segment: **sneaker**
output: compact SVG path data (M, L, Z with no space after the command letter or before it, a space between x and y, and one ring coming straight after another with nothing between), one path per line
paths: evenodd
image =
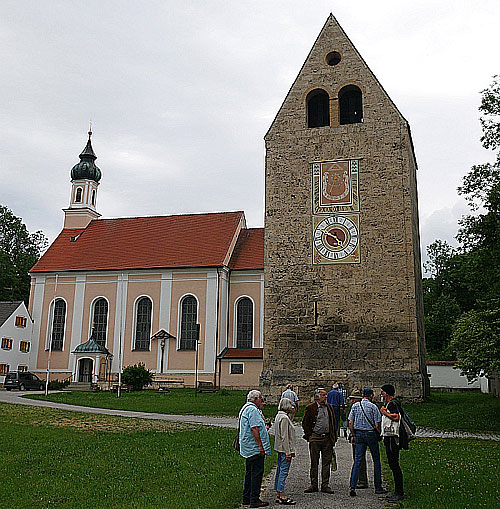
M388 490L384 488L380 488L375 490L375 494L379 494L377 495L383 494L387 494L388 492Z
M349 495L352 497L356 496L356 492L354 488L350 488Z
M309 493L318 492L318 487L315 487L311 485L312 486L309 486L306 490L305 488L304 493Z

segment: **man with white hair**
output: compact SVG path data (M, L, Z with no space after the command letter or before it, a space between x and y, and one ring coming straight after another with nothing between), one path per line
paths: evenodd
M239 432L240 454L246 461L246 472L244 481L243 498L243 504L248 505L252 508L257 507L264 507L270 504L259 499L264 467L265 454L271 454L270 441L265 422L261 411L265 404L261 393L257 390L251 390L247 396L247 402L241 409L239 413Z
M299 399L295 391L294 390L293 383L292 385L291 383L287 385L286 390L282 393L281 398L281 399L285 398L289 399L292 403L294 407L294 413L298 413L299 403Z

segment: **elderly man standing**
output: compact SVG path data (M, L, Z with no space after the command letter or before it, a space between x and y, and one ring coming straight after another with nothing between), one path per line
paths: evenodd
M314 402L308 405L305 409L304 417L302 421L302 425L304 432L304 438L309 442L310 460L311 464L310 469L310 476L311 484L305 491L305 493L318 492L318 468L320 454L322 459L321 480L321 492L332 494L333 490L329 486L330 468L334 454L333 447L337 439L336 422L332 406L327 403L327 391L323 388L317 388L314 394Z
M350 496L356 496L356 488L358 481L362 459L365 455L368 446L372 456L374 467L374 474L375 494L382 494L388 492L382 486L380 455L378 439L380 432L381 413L376 405L372 402L374 395L373 389L365 388L363 392L363 399L359 402L353 404L348 418L351 435L351 443L355 445L355 458L351 473L350 482Z
M299 399L295 391L294 390L293 384L288 384L285 391L281 394L281 399L285 398L289 399L292 403L294 407L296 414L298 411L299 403Z
M239 413L239 431L240 455L246 459L246 472L244 481L243 498L243 505L249 505L253 508L269 506L269 503L260 500L260 492L264 468L264 460L266 454L271 454L270 440L264 419L261 411L265 404L261 393L257 390L251 390L247 396L247 402L241 409Z

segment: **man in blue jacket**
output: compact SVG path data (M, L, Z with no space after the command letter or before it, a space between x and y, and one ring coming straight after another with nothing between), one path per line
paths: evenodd
M270 503L260 500L260 492L264 468L264 463L265 455L271 455L270 440L262 412L265 403L261 393L257 390L251 390L247 396L247 402L241 409L239 413L239 431L240 455L246 459L246 471L244 483L243 498L243 505L249 504L251 508L264 507Z

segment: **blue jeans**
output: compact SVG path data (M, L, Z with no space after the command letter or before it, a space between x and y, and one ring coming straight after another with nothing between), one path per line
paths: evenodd
M367 447L369 447L372 456L374 467L374 481L375 489L382 489L381 469L379 445L375 431L361 430L356 430L355 433L356 448L355 453L355 458L351 473L350 482L350 488L352 489L356 488L358 482L361 462L366 452Z
M285 488L285 482L288 475L291 464L291 461L287 462L286 459L286 454L278 451L278 458L276 474L275 479L274 490L280 492L284 492Z

